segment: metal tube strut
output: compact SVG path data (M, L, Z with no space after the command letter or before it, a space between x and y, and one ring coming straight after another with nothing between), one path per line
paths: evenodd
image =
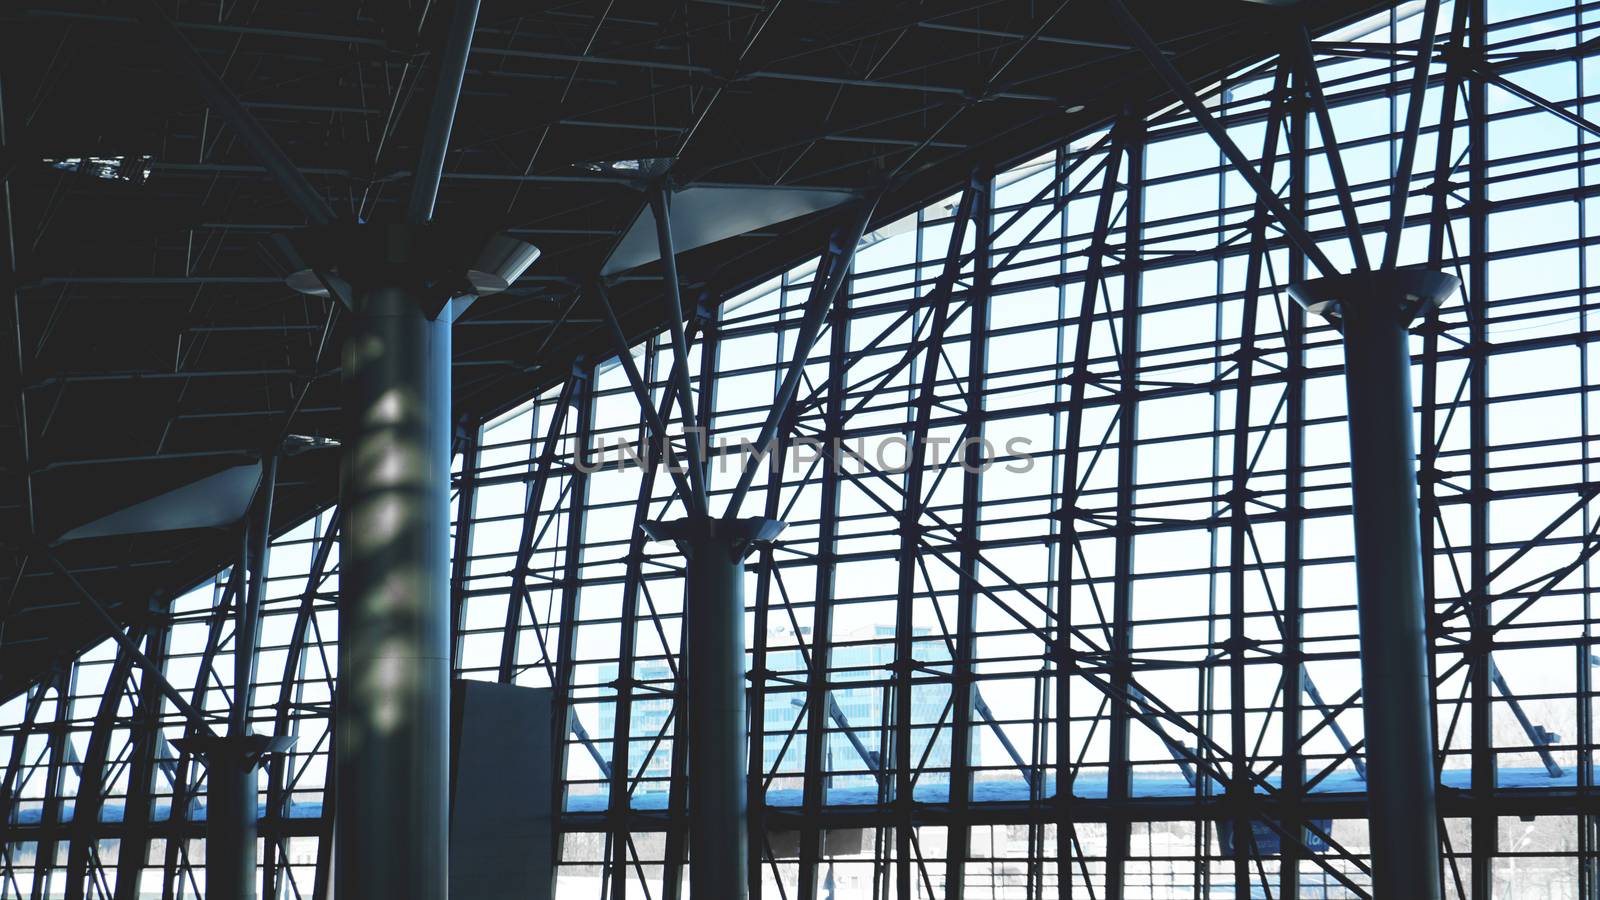
M164 44L172 60L187 69L192 84L210 107L232 126L244 146L260 163L313 225L325 225L336 221L337 217L327 202L305 177L267 131L179 31L178 26L165 16L158 4L149 1L140 11L140 18Z
M434 95L407 212L407 222L418 225L432 219L456 113L479 12L479 0L455 0L447 35L441 52Z
M1299 218L1291 214L1272 186L1262 176L1149 35L1127 9L1122 0L1109 0L1109 7L1135 45L1145 56L1162 80L1204 131L1210 136L1234 169L1255 192L1259 201L1267 206L1291 243L1321 272L1330 275L1337 271Z

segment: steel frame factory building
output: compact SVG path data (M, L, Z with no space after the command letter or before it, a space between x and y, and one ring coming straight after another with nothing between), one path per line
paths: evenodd
M7 412L0 427L0 900L467 898L864 900L1600 898L1600 611L1600 192L1600 4L1586 0L1449 0L1172 3L1161 0L645 0L22 3L0 11L0 160Z

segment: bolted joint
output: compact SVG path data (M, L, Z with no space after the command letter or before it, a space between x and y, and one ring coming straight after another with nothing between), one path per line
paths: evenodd
M1260 649L1264 644L1261 640L1240 635L1235 635L1223 641L1217 646L1228 656L1244 657L1247 652Z
M1238 509L1242 510L1249 502L1265 495L1265 491L1243 487L1237 487L1219 495L1219 499L1223 500L1229 505Z
M1469 186L1464 183L1447 180L1435 180L1422 187L1420 192L1427 196L1440 197L1467 190Z
M1069 637L1046 639L1044 643L1044 657L1057 662L1064 670L1071 671L1083 666L1098 667L1101 657L1097 652L1079 649L1071 646Z

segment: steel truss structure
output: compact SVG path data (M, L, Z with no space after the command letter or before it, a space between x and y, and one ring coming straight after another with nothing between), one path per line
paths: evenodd
M1596 620L1595 341L1591 86L1600 3L1421 2L1329 36L1286 29L1283 53L1158 110L1129 109L1105 128L1005 172L980 169L946 201L889 224L851 208L817 258L736 297L690 297L670 332L595 359L512 412L458 432L453 583L458 675L555 688L563 738L559 897L679 897L685 878L685 724L676 714L684 597L682 557L637 526L704 508L731 518L742 505L788 527L752 557L747 587L752 887L765 898L1367 897L1370 887L1346 436L1339 334L1289 301L1286 286L1322 272L1426 264L1460 276L1463 289L1419 326L1412 341L1446 897L1600 896L1600 829L1595 810ZM177 742L244 703L259 732L298 739L264 769L261 867L267 896L324 899L329 890L329 758L340 513L332 508L272 544L251 693L234 696L235 608L249 596L244 562L190 593L161 600L157 626L119 635L4 706L0 898L203 896L204 769ZM1128 38L1166 66L1134 20Z

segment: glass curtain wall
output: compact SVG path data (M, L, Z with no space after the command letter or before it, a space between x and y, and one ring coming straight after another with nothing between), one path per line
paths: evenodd
M1291 302L1285 286L1317 273L1196 119L1178 106L1128 110L1102 128L1019 164L981 169L948 197L865 235L846 286L814 346L799 346L801 317L826 254L731 297L705 297L689 326L694 422L671 388L674 356L664 333L630 349L682 457L686 428L706 435L713 511L722 509L792 360L803 359L801 384L742 513L783 519L788 528L752 557L746 587L753 809L765 898L1358 897L1370 889L1343 368L1338 332ZM1200 90L1206 108L1341 271L1384 258L1394 198L1402 197L1397 262L1456 273L1463 288L1417 328L1411 342L1448 897L1593 898L1600 889L1595 785L1597 472L1597 345L1600 226L1596 189L1600 3L1460 0L1410 4L1328 35L1284 31L1282 53ZM455 476L456 667L461 677L554 688L562 730L559 898L671 897L683 875L682 720L675 715L684 602L681 555L637 526L685 512L618 360L598 357L462 441ZM109 640L0 707L1 897L204 896L204 768L176 746L186 721ZM299 739L262 777L262 867L274 898L326 898L331 824L324 812L337 629L339 513L332 508L275 541L251 715L256 729ZM163 606L133 637L197 708L220 712L231 705L233 573L229 571ZM1437 13L1415 142L1406 139L1410 97L1430 8Z

